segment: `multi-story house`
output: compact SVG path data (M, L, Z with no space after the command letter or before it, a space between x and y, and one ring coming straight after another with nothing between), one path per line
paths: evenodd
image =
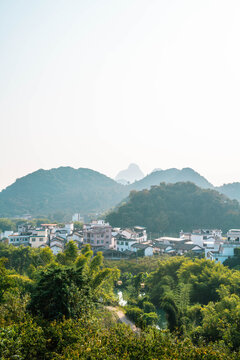
M128 228L120 230L119 233L124 236L128 239L135 239L135 242L139 242L139 243L148 241L147 240L147 236L146 227L136 226L132 229Z
M218 250L213 250L208 252L206 256L208 259L213 260L217 262L223 263L225 260L234 256L234 249L239 248L240 248L240 229L232 229L228 231L226 240L221 242Z
M48 239L48 230L44 228L35 228L31 227L28 225L22 225L18 227L19 232L13 234L8 237L9 239L9 244L12 244L17 246L20 245L24 245L28 246L35 247L35 248L47 243Z
M191 239L192 243L193 243L200 246L201 247L203 247L205 241L205 244L207 241L214 242L219 242L219 245L222 239L222 231L217 229L200 229L196 230L193 230L191 234Z
M17 246L21 245L25 245L28 246L29 244L30 235L22 235L18 233L14 233L13 235L9 235L8 237L9 241L9 244Z
M112 236L112 228L109 224L104 222L103 220L98 220L100 221L94 221L90 224L87 224L83 225L83 244L90 244L93 249L102 248L106 249L115 247L114 246L114 240Z
M49 244L50 248L55 256L56 255L58 254L58 253L63 251L65 243L65 239L59 236L57 236L51 239Z

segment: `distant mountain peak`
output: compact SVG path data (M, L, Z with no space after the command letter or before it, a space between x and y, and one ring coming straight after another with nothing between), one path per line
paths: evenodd
M115 178L116 181L125 181L131 183L135 181L141 180L144 176L143 172L141 170L137 164L133 163L129 164L128 168L123 170L119 172Z

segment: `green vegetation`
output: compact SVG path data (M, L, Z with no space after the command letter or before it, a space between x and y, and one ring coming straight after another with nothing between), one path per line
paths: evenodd
M149 257L141 257L132 259L122 260L108 260L104 259L104 264L106 267L113 268L117 268L121 271L122 275L124 273L129 273L133 275L137 275L140 272L145 272L149 273L156 270L158 268L159 262L168 257L168 255L161 255L163 256Z
M198 186L202 188L213 188L213 185L210 183L202 176L191 168L184 168L180 170L175 168L171 168L166 170L161 170L153 172L142 179L130 185L129 188L132 190L138 190L149 189L153 186L158 185L163 182L168 183L187 182L191 182Z
M225 184L216 188L216 190L225 195L231 199L235 199L239 201L240 201L240 184L239 182L235 182L233 183Z
M159 257L155 259L135 259L117 262L104 261L101 252L94 256L89 245L79 251L74 243L70 242L63 253L56 256L43 250L21 247L15 248L5 245L0 245L0 358L4 360L11 359L55 360L86 359L118 360L173 359L206 359L240 359L240 272L204 259L192 259L188 257ZM140 329L135 334L127 325L116 323L115 315L108 310L108 305L117 306L116 292L120 290L128 302L125 308L126 314ZM121 276L116 263L122 268Z
M38 218L26 221L25 219L16 219L0 218L0 232L9 231L17 231L18 224L19 225L25 223L34 227L38 227L42 225L40 224L46 223L50 223L53 221L47 218Z
M147 227L148 231L161 235L166 234L178 234L180 230L190 231L194 228L220 228L225 232L231 228L238 227L240 222L240 206L238 202L234 200L230 200L223 195L213 190L202 189L191 183L185 183L167 184L163 183L159 186L153 186L150 190L136 191L131 192L128 201L106 216L106 220L113 226L122 227L130 227L139 224Z
M30 212L32 216L41 215L51 215L52 218L60 222L69 217L75 212L87 213L87 212L107 210L122 200L129 192L125 187L104 175L92 170L82 168L78 169L74 169L70 167L60 167L60 168L48 170L40 170L19 179L0 193L0 216L16 216L25 214Z
M239 270L240 268L240 248L235 248L234 251L234 256L229 258L225 260L223 264L226 266L227 266L231 269L235 269Z
M156 171L137 181L132 184L124 186L111 179L104 175L92 170L82 168L78 169L74 169L70 167L61 167L56 169L46 170L39 170L19 179L0 193L0 217L15 216L20 216L29 212L33 216L48 216L57 222L68 221L74 212L80 212L85 214L89 214L108 210L118 204L126 198L131 190L138 190L148 189L163 182L168 183L187 182L191 182L204 189L213 189L212 184L208 182L205 178L190 168L185 168L181 170L175 169L171 169ZM226 185L215 189L224 193L231 198L240 199L239 183Z

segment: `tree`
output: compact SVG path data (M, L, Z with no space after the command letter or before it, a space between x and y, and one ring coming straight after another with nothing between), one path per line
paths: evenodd
M4 218L0 218L0 228L3 232L7 230L13 230L15 229L15 225L10 219Z
M74 230L77 231L84 229L83 228L83 223L79 221L75 221L74 224Z
M10 278L9 277L7 273L7 271L4 265L7 260L8 259L1 258L0 261L0 302L2 301L4 293L10 288L11 284Z
M89 280L86 274L80 269L75 270L73 267L68 267L70 268L55 265L54 264L41 272L35 287L32 292L29 308L34 314L38 314L49 320L60 319L64 317L68 318L73 317L78 317L82 311L89 307L91 300L91 291L88 284Z
M88 312L93 303L102 300L108 299L113 290L113 283L119 276L119 271L115 269L101 268L102 264L102 254L98 253L93 259L91 250L86 246L82 251L75 263L71 266L66 266L51 264L46 268L41 271L37 278L36 285L32 292L29 308L34 314L39 314L48 320L67 318L74 318L79 317L82 312ZM72 250L68 252L72 255Z
M69 241L66 246L64 252L65 257L67 265L69 263L74 263L78 256L78 249L77 245L73 241Z

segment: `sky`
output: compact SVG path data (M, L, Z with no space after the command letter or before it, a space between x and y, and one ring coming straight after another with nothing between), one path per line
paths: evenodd
M133 162L138 164L145 174L150 173L155 167L160 169L191 167L216 185L240 180L239 156L240 152L240 48L239 44L240 26L240 0L90 0L0 0L0 123L1 127L0 154L0 189L5 188L19 178L40 168L47 169L65 166L90 168L112 177Z

